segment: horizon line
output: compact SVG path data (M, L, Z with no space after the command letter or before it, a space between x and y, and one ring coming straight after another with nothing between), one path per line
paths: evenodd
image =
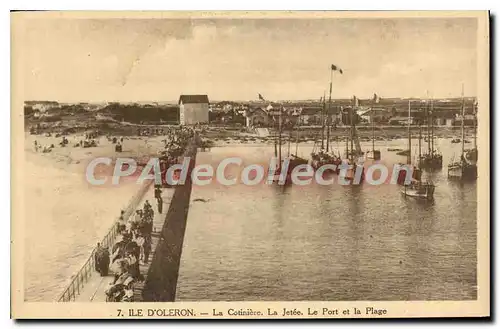
M86 103L90 104L95 103L166 103L177 104L178 100L172 101L174 100L62 100L40 99L29 99L24 101L24 103L29 102L46 102L69 103ZM306 98L302 99L290 99L268 100L263 101L256 99L243 100L241 99L223 99L209 100L209 103L226 102L268 102L272 103L285 102L294 102L315 101L319 102L320 98ZM417 99L420 100L445 100L450 99L473 98L477 98L477 96L449 96L447 97L435 97L431 98L427 97L380 97L380 100L396 99L405 100ZM353 100L352 96L351 98L332 98L331 101L338 101ZM363 101L372 100L371 96L370 98L357 98L358 100Z

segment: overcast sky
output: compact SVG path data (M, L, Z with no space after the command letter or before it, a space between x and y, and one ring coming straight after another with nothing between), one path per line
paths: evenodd
M332 98L357 96L361 98L371 97L375 92L382 97L426 97L427 93L435 97L460 96L463 82L466 96L476 96L477 38L477 21L473 18L336 19L220 19L214 20L158 19L51 19L29 19L18 41L23 43L22 66L26 99L69 101L160 101L177 100L180 94L207 94L212 100L256 100L258 92L271 100L319 98L328 87L330 76L329 68L332 63L343 69L344 75L334 74Z

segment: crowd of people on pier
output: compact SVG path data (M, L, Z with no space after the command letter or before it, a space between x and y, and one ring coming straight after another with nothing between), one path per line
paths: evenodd
M124 211L122 211L120 218L116 224L116 230L118 238L110 250L98 244L95 254L95 269L102 276L107 276L110 270L114 277L110 285L106 290L106 301L132 301L133 295L133 283L144 280L144 277L140 270L139 264L148 264L152 246L152 239L154 212L152 205L146 200L142 209L139 209L126 220Z
M117 302L133 301L133 289L134 283L144 281L144 276L140 269L141 264L145 265L149 262L152 249L152 243L153 221L155 214L153 207L147 199L142 208L129 215L122 211L115 228L117 239L112 246L108 245L104 246L98 243L94 255L95 270L103 277L113 274L113 280L105 291L106 301ZM182 127L166 131L165 148L165 156L174 161L183 154L186 147L195 134L195 129L188 127ZM158 214L162 213L163 203L161 186L155 186L154 193ZM117 144L123 140L116 139L111 141Z
M163 141L165 150L161 152L161 155L167 157L176 158L182 155L188 142L194 135L194 128L181 126L177 129L173 130L168 130L166 133L166 137Z

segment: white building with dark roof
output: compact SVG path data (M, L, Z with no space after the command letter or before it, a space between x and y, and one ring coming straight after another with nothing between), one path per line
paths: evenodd
M179 106L180 122L181 125L192 125L198 123L209 123L209 100L207 95L181 95L178 102Z

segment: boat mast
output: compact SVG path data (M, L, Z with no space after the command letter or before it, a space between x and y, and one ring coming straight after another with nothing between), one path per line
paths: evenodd
M426 103L426 125L427 143L428 149L427 154L430 155L431 153L431 147L430 128L430 99L428 98Z
M477 105L476 100L473 101L473 105L474 123L474 149L477 150Z
M465 114L464 93L464 85L462 82L462 99L461 118L461 122L462 148L461 146L462 154L462 159L464 158L465 144L465 140L464 142L465 136L464 124Z
M347 135L346 138L346 159L349 159L349 135ZM349 113L349 121L350 119L350 111ZM350 131L349 132L350 134Z
M287 152L287 156L290 157L291 140L291 130L288 135L288 145Z
M422 130L421 121L419 119L419 131L418 148L418 159L417 163L419 164L420 167L421 157L421 148Z
M374 118L373 114L374 112L373 103L373 99L372 102L371 116L372 126L372 155L374 158L375 160L374 150L375 152L375 142L374 144L375 137L374 122Z
M434 115L433 110L434 112L433 105L433 99L431 99L431 111L430 115L431 125L431 154L433 157L434 153Z
M324 137L325 123L325 119L324 114L326 106L325 97L325 93L324 91L323 100L323 106L321 116L322 125L321 134L321 149L324 149L324 141L325 135Z
M276 121L274 118L273 122L274 120L273 124L274 128L274 154L276 158L278 156L277 145L277 136L276 125ZM274 113L273 114L274 116Z
M353 113L355 109L354 106L351 110L350 115L350 121L351 125L350 130L350 136L351 158L351 162L353 162L354 158L354 151L353 130L354 125L353 120L354 122L354 117Z
M332 89L333 73L333 69L331 69L331 76L330 83L329 96L328 109L326 114L327 116L327 128L326 147L326 151L328 154L329 150L329 146L330 130L330 122L331 108L331 104L332 98L331 100L332 93Z
M281 143L282 143L281 139L281 135L282 117L282 106L280 106L279 119L279 128L278 139L279 145L278 154L278 158L280 166L281 168L281 160L282 156Z
M411 164L411 100L409 100L408 103L408 142L409 148L407 158L407 164Z
M329 144L330 134L330 130L329 113L328 115L329 110L328 108L327 112L328 111L326 115L326 151L328 154L329 150Z
M300 129L299 131L299 126L297 126L296 142L295 156L299 157L298 156L298 151L299 137Z

